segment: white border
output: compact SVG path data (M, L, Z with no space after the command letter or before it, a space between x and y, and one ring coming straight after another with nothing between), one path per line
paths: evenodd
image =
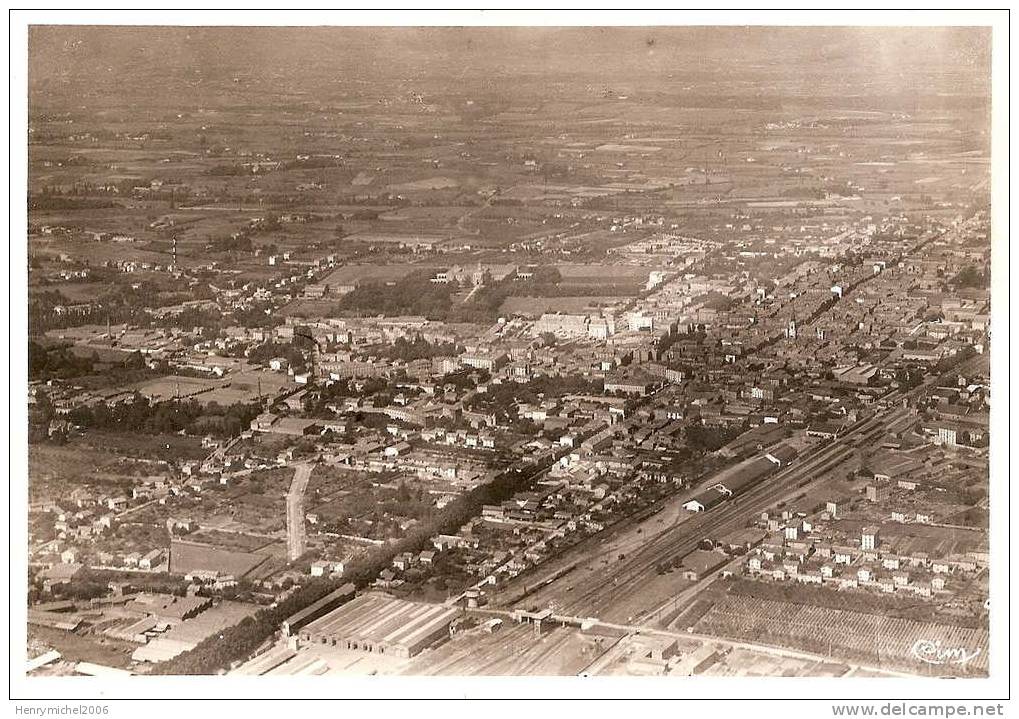
M995 299L992 354L995 400L991 413L992 557L996 557L991 575L992 597L1006 597L1006 558L1011 556L1004 536L1011 509L1006 500L1009 409L1008 354L1008 208L1005 202L1009 172L1008 108L1008 23L1005 15L996 11L898 10L870 14L847 10L631 11L428 11L209 11L135 10L120 3L110 3L117 11L45 10L12 11L10 27L11 43L9 132L11 137L10 296L10 338L27 334L27 272L23 245L28 217L22 211L27 174L27 86L25 78L28 24L217 25L362 25L482 26L497 25L822 25L895 26L976 25L992 27L993 148L992 169L994 255L992 288ZM832 699L860 700L905 697L924 700L1002 697L1008 694L1006 646L1011 641L1005 607L992 611L991 678L950 681L923 679L787 679L647 678L423 678L289 679L205 677L134 678L119 681L79 678L27 680L22 674L25 633L23 592L27 523L22 509L27 503L25 398L27 385L27 362L22 342L14 342L17 350L11 357L11 494L10 531L11 567L9 588L13 591L10 676L12 696L53 699L66 697L213 698L222 696L261 699L288 697L316 698L471 697L707 698L738 697L816 699L822 712ZM768 716L800 711L801 706L770 702L733 706ZM157 709L155 703L113 707L149 713ZM212 703L209 711L233 710L233 706ZM260 706L275 713L282 707L274 703ZM483 711L501 714L492 704Z

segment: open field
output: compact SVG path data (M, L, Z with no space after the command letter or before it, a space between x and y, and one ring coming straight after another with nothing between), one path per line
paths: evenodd
M730 597L713 607L695 626L696 631L769 644L777 644L875 665L927 674L957 676L986 674L988 666L988 632L862 613L740 597ZM919 661L914 649L918 644L930 642L949 647L964 647L968 653L978 652L971 662L963 665L947 663L936 666Z
M127 388L128 391L137 391L145 397L157 402L174 399L194 399L204 405L214 402L223 406L239 403L253 402L261 398L271 397L293 384L286 374L258 369L252 369L235 373L229 373L221 378L199 378L173 375L147 380Z
M577 313L588 311L596 311L600 308L614 305L627 298L614 296L569 296L544 298L530 297L508 297L500 307L500 314L505 315L518 315L526 317L537 317L544 313L552 312Z
M170 545L170 573L181 574L193 571L214 571L240 578L251 572L268 559L265 555L216 548L187 541L175 541Z
M191 542L206 544L221 549L244 552L255 552L278 540L269 537L246 534L239 532L230 532L214 529L203 529L187 536L187 540Z

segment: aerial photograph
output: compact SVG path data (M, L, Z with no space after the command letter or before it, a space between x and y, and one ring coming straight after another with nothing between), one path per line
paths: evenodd
M27 252L27 298L27 383L11 411L27 411L27 562L10 597L27 612L27 646L14 648L24 680L186 675L237 677L618 677L717 678L986 678L990 675L991 33L989 27L713 26L300 26L31 25L27 29L27 189Z

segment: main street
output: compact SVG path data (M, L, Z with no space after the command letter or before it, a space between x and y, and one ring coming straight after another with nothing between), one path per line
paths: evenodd
M295 464L295 474L286 498L287 526L288 556L291 561L295 560L305 552L304 494L315 465L308 463Z

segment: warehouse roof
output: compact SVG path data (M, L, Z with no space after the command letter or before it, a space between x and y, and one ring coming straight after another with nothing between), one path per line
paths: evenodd
M304 631L313 634L327 634L381 644L413 646L422 639L430 636L441 626L449 623L460 611L453 607L400 600L378 593L369 593L357 598L309 624Z

